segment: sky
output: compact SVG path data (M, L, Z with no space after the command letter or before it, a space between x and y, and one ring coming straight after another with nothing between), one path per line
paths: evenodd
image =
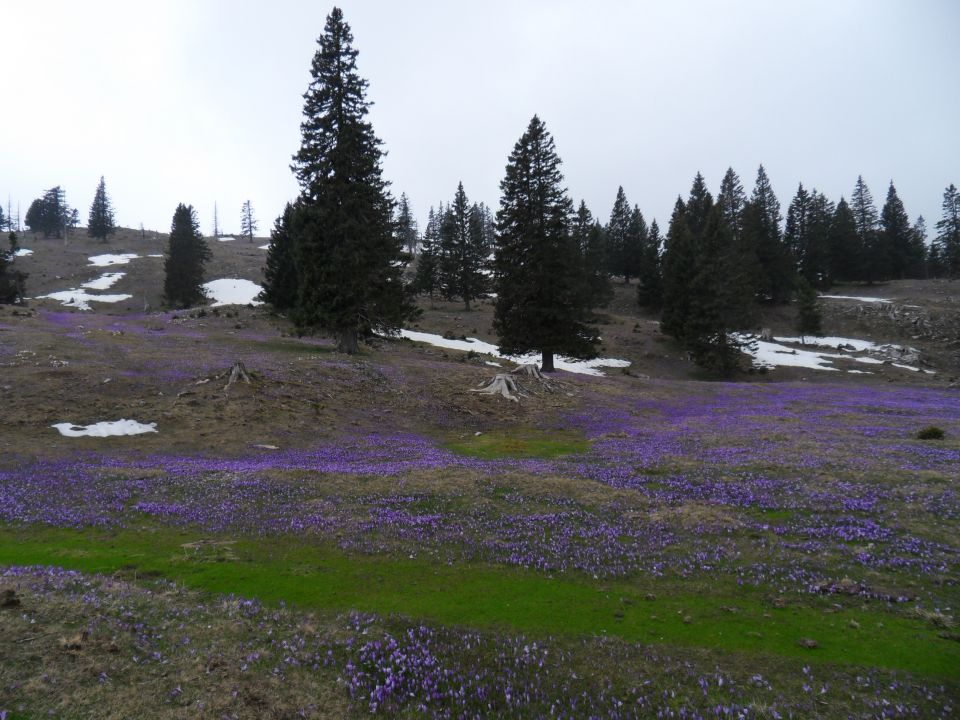
M359 73L369 81L370 120L387 153L382 167L396 197L405 191L423 228L429 207L451 200L461 180L470 199L497 208L507 157L535 113L554 136L570 196L606 222L618 188L665 230L675 198L688 193L694 174L701 171L714 195L727 167L735 168L749 194L762 162L785 211L800 181L835 200L849 195L861 174L880 209L892 178L911 218L923 213L932 232L946 185L960 182L960 3L956 0L648 1L486 0L345 0L340 5L354 34ZM0 119L0 201L25 215L28 205L47 189L60 184L85 224L98 180L103 175L120 225L167 231L178 202L194 205L204 234L212 234L215 203L223 231L239 233L242 203L250 199L263 236L298 190L289 162L299 147L302 104L316 43L332 5L298 0L165 0L161 2L4 0L0 54L5 99Z

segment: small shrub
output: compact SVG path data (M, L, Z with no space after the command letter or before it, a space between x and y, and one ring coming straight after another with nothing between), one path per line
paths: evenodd
M943 439L945 435L943 430L936 426L928 426L917 432L916 437L921 440L934 440Z

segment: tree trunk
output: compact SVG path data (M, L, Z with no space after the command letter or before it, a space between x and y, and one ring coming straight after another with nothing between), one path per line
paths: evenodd
M542 351L542 355L541 372L555 372L554 363L554 355L552 351Z
M358 333L356 328L350 328L346 329L342 329L338 332L337 343L338 351L348 354L357 354L359 350Z
M470 300L469 298L465 297L464 300L464 310L468 312L471 311Z

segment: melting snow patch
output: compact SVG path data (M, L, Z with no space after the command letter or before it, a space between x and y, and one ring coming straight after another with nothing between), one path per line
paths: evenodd
M38 297L37 299L42 299L47 298L59 301L66 307L74 307L81 310L91 310L89 303L91 301L107 303L114 303L129 299L133 296L128 294L106 295L101 295L91 294L79 289L73 289L69 290L61 291Z
M220 279L205 283L203 287L206 295L214 300L213 307L235 304L242 305L252 304L261 306L261 302L255 299L262 290L261 286L251 281L243 279Z
M227 242L234 241L236 238L233 236L218 236L216 239L221 242Z
M846 351L841 353L835 353L787 346L779 343L800 343L801 338L792 337L774 338L775 342L761 340L749 335L735 334L730 337L742 342L750 341L754 347L751 351L749 344L743 350L752 356L754 367L773 368L779 366L787 366L832 371L839 370L832 365L835 359L844 359L864 364L881 365L895 358L918 359L919 353L916 349L889 344L879 345L870 341L851 338L810 336L803 338L804 344ZM891 362L891 366L916 372L922 369L912 366ZM882 357L849 354L862 352L878 354ZM864 371L848 370L847 372L864 373ZM933 371L923 370L928 374L934 374Z
M403 329L400 333L401 337L439 347L483 354L505 359L518 364L537 364L540 360L540 354L532 353L521 356L510 356L501 354L497 346L474 338L468 338L464 340L448 339L439 335ZM589 360L575 360L557 356L554 361L555 368L577 374L583 374L597 376L604 375L598 368L609 367L626 367L630 365L630 361L618 359L600 358Z
M13 255L16 257L22 257L32 255L34 251L32 249L24 248L18 248Z
M145 257L152 258L162 258L165 256L162 254L150 254Z
M117 421L105 421L86 426L78 426L71 423L59 423L51 426L59 431L63 436L72 437L79 437L83 436L98 437L133 435L151 432L157 432L156 423L143 424L133 420L121 419Z
M93 266L102 267L117 265L128 264L130 260L138 258L137 254L105 254L88 257L89 264Z
M268 250L270 246L270 243L268 243L257 247L259 248L258 249L264 250Z
M106 273L95 279L83 284L82 287L94 290L107 290L126 274L123 272L116 272L114 273Z
M819 297L827 299L831 299L850 300L864 302L890 303L894 302L891 299L874 297L847 296L839 295L820 295Z

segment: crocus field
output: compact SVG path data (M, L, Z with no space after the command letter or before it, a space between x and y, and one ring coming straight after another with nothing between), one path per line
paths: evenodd
M17 599L0 610L0 717L328 717L377 715L406 717L949 718L960 714L960 633L954 620L960 595L960 392L939 387L871 381L719 383L562 375L560 399L527 398L513 418L494 397L468 401L499 406L497 417L444 414L458 399L428 384L424 369L451 367L458 377L483 377L483 367L416 353L406 341L387 342L358 362L306 343L300 356L266 334L245 330L193 348L195 328L169 316L90 322L79 330L66 313L49 313L30 322L66 342L57 357L96 359L110 347L127 388L178 400L166 416L147 408L137 421L157 423L157 433L125 438L63 438L49 451L32 447L5 453L0 463L0 591L11 589ZM240 356L259 371L261 406L243 405L264 424L295 401L277 389L299 383L352 393L340 425L325 418L323 432L288 435L292 441L218 443L208 435L189 443L187 392L225 362ZM41 372L8 347L0 362L24 372ZM929 425L943 429L944 439L919 440L916 433ZM69 423L118 420L79 413ZM239 422L226 408L215 416L225 425Z

